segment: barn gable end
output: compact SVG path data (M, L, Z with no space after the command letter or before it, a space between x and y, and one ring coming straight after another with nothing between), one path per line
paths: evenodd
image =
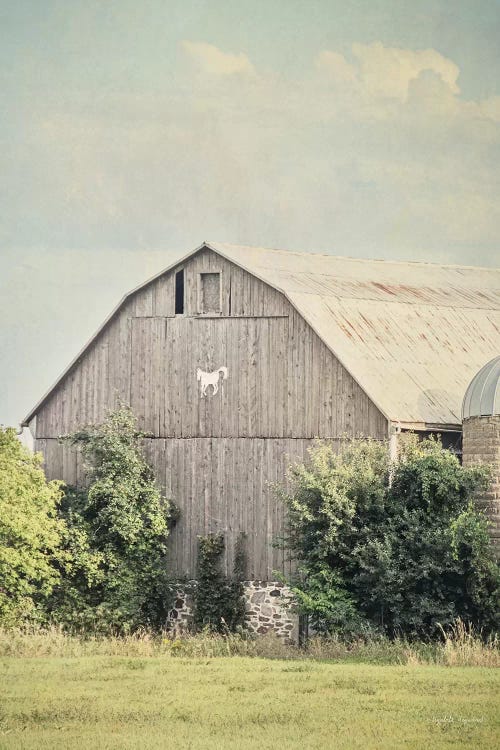
M158 438L221 437L331 438L365 433L381 438L387 437L387 421L332 353L282 294L211 250L204 249L144 287L128 298L42 405L36 415L36 439L50 439L69 432L83 424L101 421L109 408L113 408L119 398L130 404L138 416L141 428ZM221 273L221 313L199 314L199 275L208 272ZM196 379L197 368L210 372L221 366L229 368L229 378L221 384L220 399L199 398L199 383ZM181 267L185 274L185 315L175 315L175 274Z

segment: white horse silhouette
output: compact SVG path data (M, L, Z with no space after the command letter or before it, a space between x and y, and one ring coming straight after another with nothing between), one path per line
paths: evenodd
M208 386L212 386L212 396L216 395L219 389L220 376L222 375L222 380L228 379L228 369L224 366L223 366L212 372L206 372L198 368L196 372L197 380L200 381L200 393L201 397L207 396L207 390Z

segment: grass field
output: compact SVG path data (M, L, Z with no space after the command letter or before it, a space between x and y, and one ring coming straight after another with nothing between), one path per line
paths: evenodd
M236 657L196 658L92 656L85 657L3 658L0 663L0 749L53 750L131 748L248 749L371 748L498 748L500 741L498 710L500 671L482 667L392 666Z

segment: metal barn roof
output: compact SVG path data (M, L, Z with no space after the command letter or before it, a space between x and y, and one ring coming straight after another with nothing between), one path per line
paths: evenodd
M500 269L418 263L355 259L209 242L201 246L128 294L106 320L99 330L27 416L22 424L26 425L94 339L129 297L203 248L209 248L248 271L284 294L389 420L417 429L428 426L455 427L461 425L461 405L467 385L480 368L500 351Z
M474 416L491 416L500 414L500 355L486 364L474 377L468 387L464 398L462 410L462 418L465 419Z

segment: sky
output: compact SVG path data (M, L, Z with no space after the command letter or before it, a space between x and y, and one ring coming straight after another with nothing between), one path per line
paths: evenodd
M300 0L43 0L0 0L0 423L16 426L90 337L123 294L207 239L348 256L498 266L500 229L500 0Z

